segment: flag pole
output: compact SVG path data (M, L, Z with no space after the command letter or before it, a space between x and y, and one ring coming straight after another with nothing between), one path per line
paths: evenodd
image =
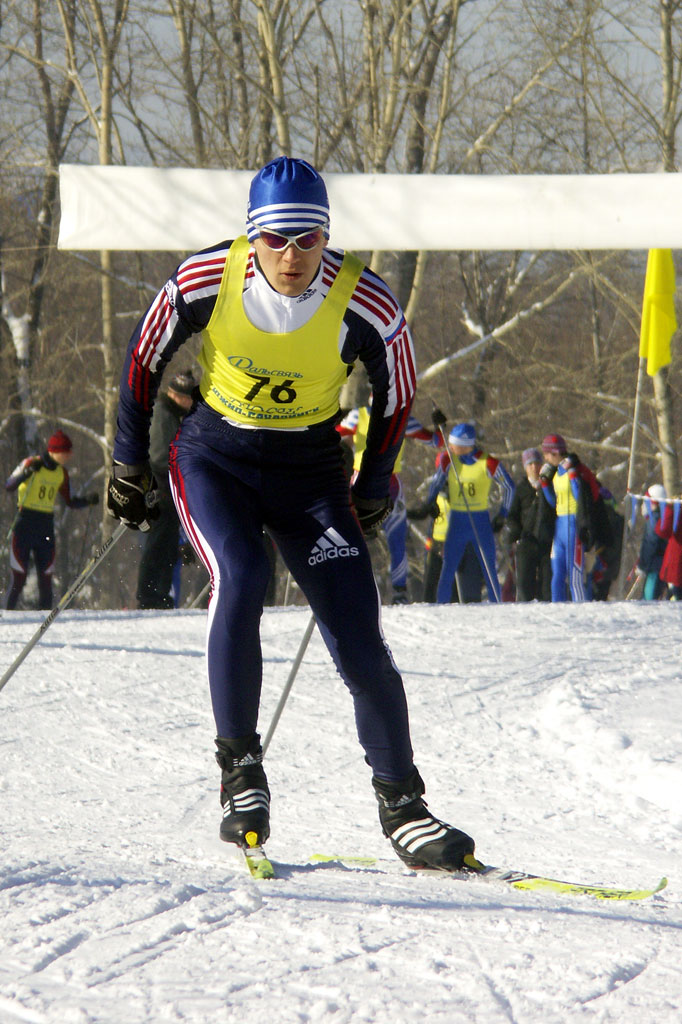
M675 288L675 269L671 249L650 249L647 258L640 328L639 365L634 408L627 486L627 493L632 493L635 468L635 462L642 395L642 385L645 375L655 377L663 367L671 363L671 338L677 327L674 302ZM623 598L625 561L623 556L632 518L631 514L626 517L621 552L621 566L618 585L618 596Z
M634 491L634 481L638 431L642 399L642 387L646 374L647 357L640 357L636 389L627 480L625 501L628 495ZM620 570L617 591L618 597L622 598L624 594L626 569L625 550L629 537L632 519L631 510L626 508L625 523L621 548Z

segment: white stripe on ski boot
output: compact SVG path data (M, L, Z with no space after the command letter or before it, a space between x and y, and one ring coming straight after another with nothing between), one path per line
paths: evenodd
M449 830L442 822L432 818L426 818L420 820L408 822L401 825L391 834L390 838L409 854L414 854L425 845L445 837Z
M267 813L269 809L269 800L267 794L263 790L255 789L249 789L230 797L234 807L234 813L247 813L254 810L264 809ZM229 800L225 805L223 811L223 818L229 817L233 812Z

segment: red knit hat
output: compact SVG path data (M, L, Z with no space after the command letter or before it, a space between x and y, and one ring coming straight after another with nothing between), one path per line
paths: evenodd
M542 440L542 452L559 455L565 455L567 452L567 447L566 442L562 436L558 434L549 434Z
M53 452L57 453L64 452L70 452L72 449L72 443L70 438L59 428L49 439L47 447L48 452Z

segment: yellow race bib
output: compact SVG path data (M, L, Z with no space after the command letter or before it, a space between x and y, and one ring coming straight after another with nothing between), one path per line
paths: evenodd
M259 330L247 318L243 304L243 283L250 247L246 236L241 236L230 248L213 314L204 332L199 361L204 370L201 383L201 393L207 404L230 420L255 426L273 428L298 428L326 420L338 413L338 397L349 370L339 355L339 336L344 315L364 266L356 257L346 253L340 270L320 306L307 323L288 333L271 333Z
M491 480L487 471L487 461L485 456L480 457L472 464L463 462L455 455L451 453L450 457L457 472L457 476L451 466L448 470L448 490L450 506L453 511L481 511L487 509L489 493L491 488Z
M64 481L64 468L57 465L52 469L42 467L32 474L19 486L17 494L18 506L23 508L52 514L59 489Z

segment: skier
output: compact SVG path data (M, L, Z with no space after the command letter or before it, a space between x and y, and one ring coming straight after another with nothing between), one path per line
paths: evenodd
M497 574L494 536L504 525L514 493L514 484L509 474L500 461L477 447L475 429L472 423L464 422L453 426L448 438L449 453L441 454L426 501L427 506L433 502L440 491L446 492L451 510L443 554L443 563L436 596L437 603L450 603L453 583L467 543L471 543L475 550L483 572L490 602L499 602L501 598ZM489 495L493 479L501 486L502 498L500 507L491 520L488 509Z
M78 509L99 503L99 494L95 492L82 497L72 496L66 464L71 460L73 446L70 438L60 428L50 437L45 452L24 459L14 470L5 483L7 492L17 491L18 512L12 531L10 550L11 583L5 606L14 610L27 578L30 557L32 552L37 573L40 610L52 608L52 579L55 555L54 508L58 494L70 508Z
M408 604L407 586L408 572L407 543L408 519L402 482L400 475L403 451L402 446L395 461L390 481L389 492L392 504L391 512L381 525L386 537L389 550L392 591L392 604ZM371 395L368 403L350 410L337 428L341 436L352 438L354 451L353 473L359 472L366 443L371 414ZM405 432L405 438L416 440L437 448L443 445L442 436L438 427L447 421L440 409L434 409L432 416L435 430L429 430L415 417L410 414Z
M212 580L207 642L208 675L217 732L217 760L221 769L222 839L246 847L255 835L261 845L269 836L269 794L257 727L262 671L259 625L270 569L261 534L265 527L307 598L332 657L353 698L358 735L371 769L381 825L398 856L408 864L456 870L475 846L470 836L432 816L423 799L425 787L413 760L404 687L381 631L379 601L365 538L390 514L389 482L409 414L416 378L411 336L400 307L385 282L352 255L328 248L329 206L324 179L304 160L280 157L262 167L250 183L246 236L205 249L182 262L139 322L130 341L121 378L118 425L108 497L109 512L133 528L147 529L154 514L154 480L147 460L149 419L163 366L190 336L202 332L200 396L170 448L171 481L179 517ZM367 446L350 495L337 430L340 389L357 358L367 367L373 394Z

